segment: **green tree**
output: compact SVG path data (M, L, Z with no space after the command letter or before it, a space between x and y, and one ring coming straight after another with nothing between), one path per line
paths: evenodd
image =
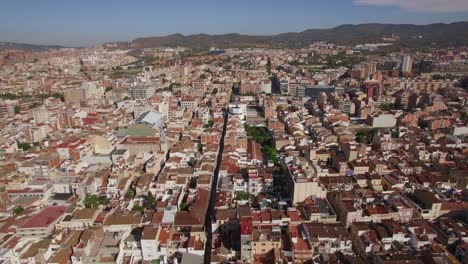
M152 207L156 202L156 200L152 193L149 191L147 195L147 199L148 207Z
M251 197L250 196L247 192L239 191L235 193L235 200L247 200Z
M378 106L382 111L389 111L393 109L393 105L391 104L382 104Z
M13 209L13 214L16 215L17 215L23 212L24 210L24 208L20 206L16 207Z
M23 142L24 143L17 141L18 148L24 150L22 151L26 151L30 149L31 149L31 145L29 143Z
M83 202L86 208L93 208L98 206L97 197L98 196L92 195L88 193L85 197L84 202Z
M203 144L199 143L198 142L197 148L199 153L202 153L203 151Z
M134 211L143 212L144 210L145 209L141 206L137 204L138 205L134 205L132 209L132 211Z
M108 198L101 196L94 195L89 193L87 193L85 197L83 202L86 208L95 208L101 205L106 205L110 202Z
M5 94L0 94L0 98L5 99L14 100L18 99L27 98L31 97L31 95L25 94L19 93L21 94L3 93Z
M29 109L33 109L42 105L40 102L34 102L28 106Z
M260 208L260 205L258 196L253 196L252 199L251 206L254 208Z
M14 113L16 114L20 114L21 110L22 109L18 106L15 106L14 109Z
M279 163L278 155L277 154L277 150L272 146L266 145L268 146L264 146L264 152L266 153L266 157L274 163L276 164Z
M135 189L134 191L132 188L133 187L129 187L125 196L127 198L134 198L136 195Z
M273 145L273 140L272 136L268 133L268 129L265 127L257 127L246 125L245 124L245 128L248 137L262 145L262 147L269 146Z
M208 121L204 126L204 128L211 128L214 124L214 119L213 121L212 119Z
M179 206L179 210L182 211L188 211L189 207L187 203L186 205L186 202L182 201Z
M356 140L358 143L362 143L366 142L368 137L368 133L364 130L359 130L358 132L357 130L356 136Z
M279 208L279 203L275 198L273 201L272 199L271 206L272 208L277 209Z

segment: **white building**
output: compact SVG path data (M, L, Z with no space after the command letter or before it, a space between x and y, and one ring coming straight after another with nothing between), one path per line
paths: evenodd
M35 123L37 124L42 123L48 120L49 118L49 111L44 107L39 107L32 110Z
M247 114L247 104L243 103L238 103L234 104L232 103L228 105L229 113L229 114L233 115L237 115L241 120L245 118Z
M134 86L129 89L129 94L132 99L147 99L151 97L155 94L155 90L156 90L154 86L146 84L139 84Z
M376 115L371 117L371 126L374 128L390 128L395 127L397 122L397 118L392 114L386 114L380 113Z
M262 80L261 83L261 92L267 93L267 94L271 93L271 90L272 84L271 80L267 79L266 80Z
M102 99L103 98L105 93L105 89L99 82L96 81L92 82L84 82L81 89L85 92L83 92L85 101L86 100L99 99Z
M410 55L409 54L405 54L403 58L402 67L401 71L404 73L411 73L412 69L412 59Z
M154 227L146 226L143 230L141 240L141 247L143 260L148 261L159 259L160 254L158 251L159 242L157 240L159 229Z
M169 113L169 103L166 101L162 102L160 102L155 105L155 109L157 109L159 113L163 114L162 115L167 117Z
M194 110L198 108L198 100L194 98L190 97L185 97L181 99L180 103L181 107L190 110Z
M135 119L134 123L137 124L146 124L150 126L155 129L161 129L164 123L163 115L160 113L152 110L144 113Z

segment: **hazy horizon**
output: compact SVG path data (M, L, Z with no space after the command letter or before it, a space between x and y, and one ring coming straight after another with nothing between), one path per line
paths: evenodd
M33 1L20 0L3 4L0 14L0 41L44 45L83 46L99 45L107 42L128 41L142 37L165 36L177 33L187 35L203 33L212 35L235 33L249 35L271 35L289 32L299 32L309 29L318 29L331 28L344 24L382 23L387 24L415 24L419 25L468 21L468 0L414 0L410 1L394 0L343 0L317 1L295 0L286 2L273 0L246 1L242 0L236 2L207 0L194 2L186 0L181 0L169 3L158 3L144 0L129 2L119 0L113 2L111 7L109 2L85 0L78 3L53 0Z

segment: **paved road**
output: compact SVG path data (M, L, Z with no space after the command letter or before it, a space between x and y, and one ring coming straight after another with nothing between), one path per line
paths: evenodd
M206 238L204 259L204 263L207 264L211 263L212 239L212 222L216 197L216 192L220 168L224 146L224 139L226 132L228 117L227 110L224 113L224 123L221 138L219 145L219 151L217 157L216 165L213 174L209 203L205 220L205 226Z

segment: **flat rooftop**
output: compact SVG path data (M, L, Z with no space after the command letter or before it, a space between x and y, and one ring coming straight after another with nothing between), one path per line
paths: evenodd
M42 228L46 227L55 222L58 218L64 214L66 207L64 206L52 206L44 209L34 216L28 221L19 228Z

